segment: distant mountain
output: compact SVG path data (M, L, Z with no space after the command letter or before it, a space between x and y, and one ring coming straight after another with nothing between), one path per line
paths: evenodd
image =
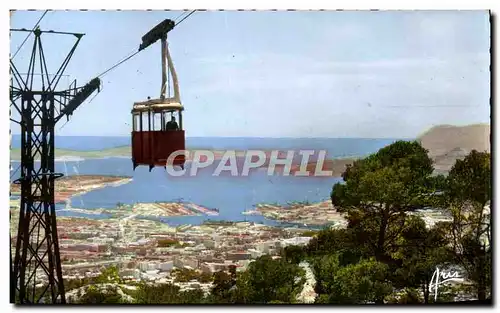
M433 127L420 136L416 139L420 141L423 147L429 150L429 155L435 162L434 166L437 172L445 172L449 171L457 159L462 159L473 150L490 152L490 125L486 124L473 124L475 125L460 126L442 125Z

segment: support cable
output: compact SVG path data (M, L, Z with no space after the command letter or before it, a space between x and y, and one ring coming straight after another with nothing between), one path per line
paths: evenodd
M188 12L189 11L183 11L183 13L182 13L177 17L174 19L175 24L179 18L180 18Z
M140 52L141 51L136 51L130 55L116 64L114 65L110 68L103 72L97 76L99 78L103 76L109 72L110 71L117 67L123 63L130 59L134 56Z
M197 10L194 10L186 16L177 23L176 22L176 26L177 26L181 23L196 11Z

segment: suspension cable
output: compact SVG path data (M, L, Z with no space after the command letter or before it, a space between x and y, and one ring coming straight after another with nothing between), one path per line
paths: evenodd
M38 26L41 21L48 12L50 10L46 10L43 14L39 19L35 25L32 29L32 31L28 33L28 34L24 40L18 48L17 50L12 57L11 60L13 60L22 47L28 39L31 34Z
M100 77L104 75L110 71L117 67L126 61L130 59L134 56L140 52L141 51L135 51L130 55L116 64L114 65L110 68L98 75L97 77Z
M99 78L103 76L123 63L127 61L140 52L141 50L133 52L131 55L130 55L116 64L111 67L97 76ZM192 10L188 15L184 17L175 25L176 27L182 22L195 12L197 10ZM177 19L184 14L184 13L177 17Z
M177 26L181 23L196 11L197 10L193 10L193 11L183 18L177 23L176 22L176 26Z
M175 24L179 18L180 18L188 12L189 11L183 11L180 15L175 18L174 20Z

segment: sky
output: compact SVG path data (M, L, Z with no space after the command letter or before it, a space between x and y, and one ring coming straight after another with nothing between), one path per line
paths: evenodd
M168 42L179 80L181 100L185 108L183 119L186 136L259 137L352 137L375 138L414 138L429 128L440 124L463 125L477 123L490 123L490 27L488 11L397 11L249 12L194 12L169 34ZM144 34L165 18L176 19L182 11L51 11L41 20L40 29L85 33L59 85L59 89L64 89L76 78L78 87L83 85L137 49ZM128 136L131 130L131 110L133 102L159 97L161 81L160 43L156 43L102 77L103 89L92 101L88 100L78 108L68 123L60 121L56 128L57 135ZM74 43L75 37L46 34L41 37L50 73L54 72ZM11 18L11 27L32 29L44 11L17 11ZM14 62L21 73L26 73L33 40L32 35L15 56ZM27 33L11 32L11 53L16 52ZM19 127L11 122L12 133L19 133Z

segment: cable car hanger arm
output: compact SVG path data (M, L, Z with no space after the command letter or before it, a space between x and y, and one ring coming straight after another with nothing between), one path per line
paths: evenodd
M139 49L128 56L100 74L95 77L99 77L98 78L103 76L123 63L127 61L143 50L162 38L166 37L168 32L172 30L175 26L175 22L169 19L166 19L157 25L142 37L142 42L139 47Z
M173 20L169 19L165 19L165 20L158 24L142 37L142 42L139 47L139 51L141 51L146 48L158 41L158 40L167 38L168 31L169 32L175 27L175 23Z

